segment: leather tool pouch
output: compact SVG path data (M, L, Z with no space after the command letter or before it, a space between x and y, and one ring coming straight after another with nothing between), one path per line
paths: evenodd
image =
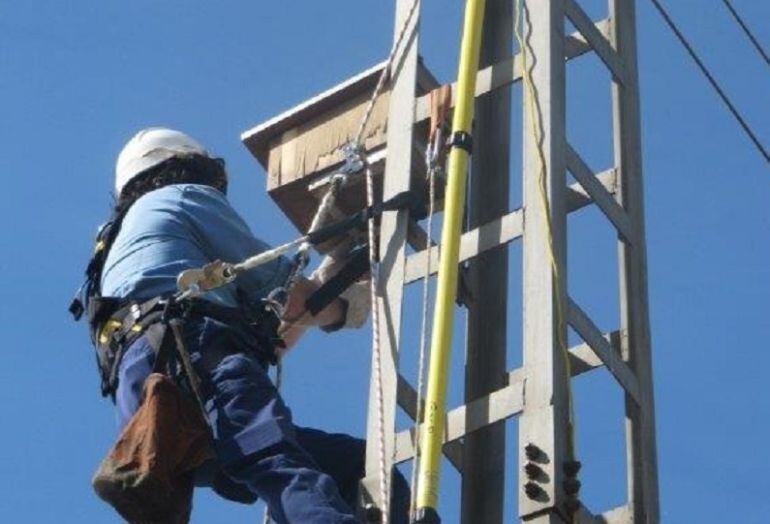
M180 390L171 378L159 373L152 373L145 382L143 402L97 470L92 482L96 493L114 507L129 523L188 523L191 514L194 473L196 468L214 456L208 428L202 417L199 406Z

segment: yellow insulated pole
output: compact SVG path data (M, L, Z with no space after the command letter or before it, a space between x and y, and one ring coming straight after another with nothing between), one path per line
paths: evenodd
M448 170L436 300L434 312L433 333L426 400L425 421L422 432L421 444L422 456L418 478L417 509L413 523L440 523L437 511L441 453L443 442L448 368L450 362L455 298L457 291L459 245L465 198L465 191L468 163L471 150L471 130L474 108L476 78L478 67L485 4L485 0L468 0L466 5L457 84L457 98L452 125L452 148L449 155Z

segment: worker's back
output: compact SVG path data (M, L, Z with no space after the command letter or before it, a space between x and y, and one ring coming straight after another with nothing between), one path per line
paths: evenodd
M245 223L229 204L224 194L213 187L195 184L174 184L151 191L138 199L127 212L117 237L106 260L102 281L102 295L139 299L148 299L156 296L169 295L175 291L177 277L184 269L197 268L215 260L235 262L265 250L269 246L255 238ZM251 271L238 281L239 288L245 291L251 301L257 300L284 283L291 265L284 258ZM227 306L236 306L235 288L232 284L207 293L206 298Z

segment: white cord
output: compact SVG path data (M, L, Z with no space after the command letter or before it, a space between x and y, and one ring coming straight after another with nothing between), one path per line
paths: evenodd
M396 56L396 54L405 36L411 20L419 5L420 0L414 0L410 8L388 57L385 65L381 73L374 91L369 101L358 130L353 141L354 144L361 144L365 130L376 102L381 94L386 82L390 75L390 71Z
M375 227L373 216L368 222L369 256L371 271L370 285L372 310L373 371L375 383L375 398L377 415L379 475L379 483L381 504L382 524L388 524L389 518L389 496L390 492L389 485L390 477L387 466L385 454L385 424L382 371L382 358L379 334L379 313L378 290L379 284L375 237ZM365 170L366 178L367 206L372 206L374 202L373 175L371 168L367 163Z
M422 300L421 331L418 368L417 401L414 429L414 447L415 451L411 475L411 481L410 514L413 515L416 509L417 473L421 456L420 441L420 429L423 416L423 395L425 375L425 364L427 349L427 341L431 327L429 322L428 305L431 269L431 255L432 243L431 238L435 196L435 179L436 167L429 167L429 205L427 221L427 228L426 265L423 279Z

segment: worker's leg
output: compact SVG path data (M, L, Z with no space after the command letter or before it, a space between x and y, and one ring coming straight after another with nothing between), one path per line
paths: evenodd
M355 507L357 500L359 483L365 473L365 461L366 441L343 434L333 434L310 428L296 427L296 438L299 443L313 458L322 470L333 478L340 490L341 495L351 507ZM409 521L408 516L410 493L409 485L398 470L394 470L391 498L391 517L390 522L394 524L405 524Z
M144 381L151 374L155 358L155 353L146 338L142 336L137 339L125 352L120 365L118 377L118 386L115 397L119 431L130 421L142 401Z
M213 433L218 456L223 469L234 481L242 483L269 505L273 519L280 523L355 523L351 508L344 502L333 479L327 475L297 441L290 413L256 356L248 353L234 353L221 358L207 358L242 343L225 325L207 319L202 324L189 326L185 335L193 362L200 379L208 417Z
M312 458L296 441L290 413L257 358L248 354L236 353L221 359L209 359L203 353L222 354L222 345L240 346L240 341L234 339L225 326L212 320L188 326L185 338L203 389L209 422L213 432L218 455L224 471L236 482L245 485L270 507L274 520L280 523L310 522L351 524L356 522L349 507L343 500L333 479L322 471ZM119 384L116 396L119 424L121 428L130 420L141 401L143 383L152 370L155 357L153 350L144 337L139 337L126 352L119 370Z

